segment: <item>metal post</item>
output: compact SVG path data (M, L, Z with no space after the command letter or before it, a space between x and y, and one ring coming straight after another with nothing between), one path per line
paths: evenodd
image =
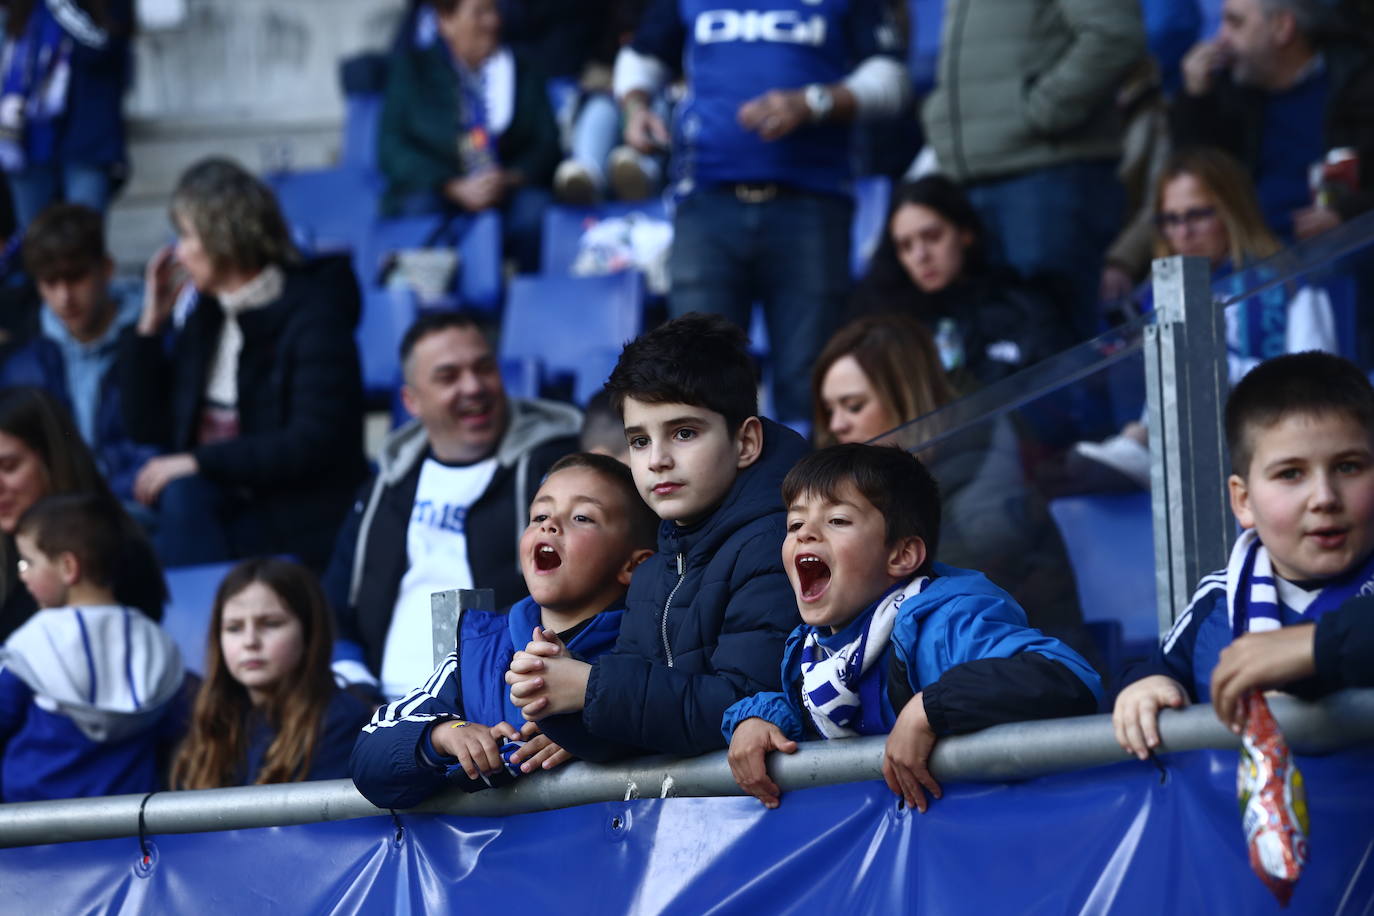
M1157 321L1146 333L1146 375L1159 630L1165 632L1188 603L1192 590L1203 574L1224 565L1234 528L1224 481L1229 470L1223 426L1223 411L1228 385L1223 313L1213 302L1210 289L1210 266L1205 258L1175 256L1154 261L1153 284Z
M431 594L431 608L433 665L437 668L440 663L455 647L458 622L464 610L471 609L495 612L494 592L490 589L451 589Z

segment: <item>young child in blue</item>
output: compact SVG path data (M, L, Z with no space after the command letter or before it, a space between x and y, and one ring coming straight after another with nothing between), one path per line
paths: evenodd
M1228 483L1232 511L1243 531L1232 550L1227 568L1203 576L1186 611L1176 621L1152 659L1130 671L1114 705L1113 722L1118 744L1143 760L1160 744L1157 721L1160 709L1211 699L1218 719L1238 733L1244 725L1243 697L1249 690L1277 688L1311 699L1344 687L1374 685L1374 507L1374 389L1362 371L1344 359L1320 351L1279 356L1254 367L1230 392L1224 424L1233 468Z
M530 595L500 614L466 610L461 618L456 650L448 655L424 685L379 710L357 739L350 767L358 791L379 807L410 807L453 783L471 792L510 778L515 767L525 773L554 767L572 756L529 723L518 729L510 723L522 721L506 693L503 676L515 651L524 647L534 635L561 641L574 656L591 661L612 648L620 628L625 591L637 566L650 555L657 521L638 495L628 467L606 456L579 452L556 461L530 505L529 522L520 542L520 563Z
M1057 640L1028 627L1024 610L980 573L934 563L940 519L939 495L933 478L915 456L893 447L848 444L822 449L803 459L787 476L781 489L788 508L783 560L804 624L792 631L783 653L782 692L764 692L742 699L725 711L721 729L730 743L728 758L736 782L770 809L779 806L779 789L768 777L764 761L769 751L795 752L797 739L889 734L882 769L888 786L914 808L927 809L922 786L938 798L941 792L926 763L937 737L1011 721L1094 713L1101 688L1099 676L1082 657Z
M162 764L184 729L186 704L181 692L185 673L176 644L158 624L166 589L151 548L109 495L66 494L41 500L24 514L17 527L20 577L41 608L0 647L0 799L7 802L151 792L162 787ZM136 609L119 600L131 592L116 581L131 577L151 600Z
M721 748L720 717L738 698L778 687L776 662L787 634L797 621L796 608L778 552L785 531L779 487L788 469L807 449L797 433L757 416L757 378L744 333L724 318L691 313L666 323L627 344L607 384L624 424L630 464L639 493L660 519L657 554L637 571L628 593L626 618L614 651L588 663L568 657L556 642L536 639L513 659L507 677L513 702L552 739L581 758L600 762L639 751L691 756Z

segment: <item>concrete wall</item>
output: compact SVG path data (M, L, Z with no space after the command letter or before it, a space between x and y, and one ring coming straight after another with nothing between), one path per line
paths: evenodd
M324 166L337 159L343 108L338 78L338 61L359 51L383 48L391 37L405 0L141 0L140 11L158 23L145 22L136 41L136 82L126 101L130 140L131 179L110 212L110 246L123 269L133 269L169 237L165 206L176 178L187 165L209 154L228 155L257 171Z

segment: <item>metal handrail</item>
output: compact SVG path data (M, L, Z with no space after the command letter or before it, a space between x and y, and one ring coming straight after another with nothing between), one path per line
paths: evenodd
M147 835L207 832L344 820L388 813L366 801L349 780L327 781L0 805L0 848L138 836L141 805ZM557 771L518 780L512 787L469 794L453 790L408 811L465 816L500 816L637 798L729 796L743 794L732 778L723 751L689 759L642 758L611 765L571 764ZM931 762L932 773L943 782L1000 782L1119 762L1126 758L1114 740L1109 716L1097 716L1007 724L937 742ZM1351 690L1309 704L1283 695L1271 698L1271 707L1292 747L1300 753L1323 753L1374 741L1374 690ZM884 736L804 743L795 755L772 754L769 770L784 791L881 778ZM1237 747L1240 740L1217 721L1209 705L1179 711L1165 710L1159 718L1164 752Z

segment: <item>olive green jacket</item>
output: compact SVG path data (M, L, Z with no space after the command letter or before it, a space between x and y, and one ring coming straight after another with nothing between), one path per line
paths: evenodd
M997 178L1068 162L1115 159L1119 154L1119 123L1113 100L1116 88L1146 51L1144 28L1137 0L946 0L936 86L922 108L925 131L938 156L942 171L961 181Z

